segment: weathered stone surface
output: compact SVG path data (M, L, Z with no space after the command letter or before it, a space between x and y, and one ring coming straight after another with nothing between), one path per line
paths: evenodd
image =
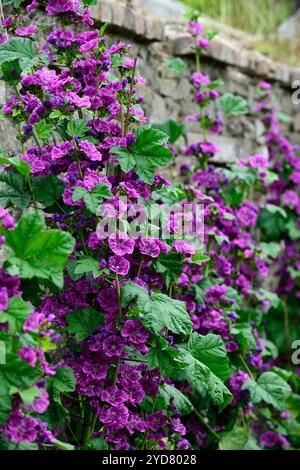
M300 8L295 14L283 22L278 29L279 34L284 37L292 40L295 39L299 39L300 37Z
M109 37L109 43L121 40L129 41L132 45L131 55L138 58L138 69L147 80L147 85L139 90L144 97L144 110L150 122L159 123L171 118L180 123L184 123L187 115L196 113L199 109L193 99L192 88L189 82L189 76L195 69L194 59L190 47L190 39L183 31L183 23L174 12L161 14L170 4L175 5L174 0L167 1L157 0L102 0L93 10L94 19L101 23L108 21L114 26L115 33ZM248 35L206 19L202 22L206 28L221 30L221 34L212 42L211 46L202 60L202 71L213 79L222 78L225 82L220 92L237 94L248 99L255 95L258 82L262 79L272 81L275 93L283 111L292 117L292 121L283 124L284 133L296 143L300 143L300 106L292 103L292 82L300 79L300 68L279 64L253 50L248 49L245 44L250 41ZM263 130L257 117L253 115L234 117L223 116L219 104L215 103L206 111L214 115L222 115L224 122L223 137L212 136L211 140L215 141L221 147L220 161L234 161L259 152L265 152L262 134ZM1 147L13 154L19 151L15 129L9 126L8 122L1 120L0 125ZM177 143L180 155L187 143L193 143L202 139L198 123L188 123L186 127L186 133ZM175 55L183 59L187 67L183 74L177 74L168 67L167 60ZM176 158L176 165L166 170L166 175L178 176L178 168L186 158ZM0 86L0 98L2 103L6 98L6 90ZM141 1L144 6L143 13L140 6ZM153 10L160 15L153 15ZM38 23L44 23L41 18Z

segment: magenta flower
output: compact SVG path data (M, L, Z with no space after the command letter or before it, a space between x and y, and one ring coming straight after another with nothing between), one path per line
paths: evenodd
M38 30L38 29L36 26L32 25L32 26L17 28L16 27L15 33L19 36L25 37L29 37L35 34Z
M36 351L32 348L25 346L24 347L20 349L17 353L19 357L33 367L35 367L37 360L37 356Z
M257 217L257 213L251 208L247 206L243 206L242 208L237 211L237 217L241 224L245 226L246 227L251 227L255 224Z
M174 250L180 253L190 254L191 255L195 254L196 251L195 248L192 243L189 243L182 240L177 240L179 241L174 241L172 244L172 248L173 246Z
M200 72L194 72L192 76L193 83L195 87L206 86L210 85L211 83L211 81L209 77L205 75L204 75Z
M111 250L118 256L122 256L126 254L131 254L133 253L135 244L134 240L130 238L127 234L123 232L117 231L116 233L112 234L109 238L108 242Z
M99 152L94 144L87 141L82 141L81 143L80 141L79 147L87 157L89 160L94 161L101 161L102 157L102 154Z
M0 288L0 311L4 311L8 309L9 303L9 298L7 289L5 286Z
M155 258L159 256L161 249L159 244L157 240L155 239L145 238L147 239L140 239L139 244L139 249L142 254Z
M260 154L257 154L250 157L250 166L255 169L266 168L268 167L269 163L268 157L265 156Z
M94 39L86 43L81 45L80 50L81 53L84 53L97 49L99 44L99 40L98 39Z
M288 206L296 206L300 203L300 199L297 192L292 190L288 190L290 191L286 191L283 195L283 203Z
M23 326L23 331L26 332L34 332L38 331L40 327L45 321L45 315L42 313L37 312L33 312L33 313L29 315L25 322Z
M111 271L116 273L116 274L124 276L128 274L130 268L130 264L128 260L127 260L121 256L113 256L109 258L109 267Z
M41 391L41 395L40 397L36 397L32 403L31 404L24 407L25 409L30 410L32 409L38 413L44 413L48 407L49 405L49 396L47 392L43 389L39 389L40 393Z

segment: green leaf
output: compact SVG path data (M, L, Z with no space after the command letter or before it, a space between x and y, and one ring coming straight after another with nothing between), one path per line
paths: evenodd
M77 186L74 190L73 195L73 201L77 201L83 198L86 205L90 212L97 214L103 201L103 199L108 199L112 197L112 193L106 184L102 183L96 185L91 192L82 187Z
M229 114L237 116L249 113L249 109L247 101L243 98L239 96L237 96L233 95L229 93L222 96L219 101L222 107L223 111L227 114Z
M141 320L147 329L154 334L158 334L162 329L166 328L176 334L181 334L188 335L192 330L192 324L188 312L186 311L184 302L172 299L163 294L153 293L150 297L145 289L132 282L126 282L122 288L122 300L125 305L132 301L136 302L139 308L143 314Z
M297 227L295 221L291 219L291 221L290 219L286 225L287 229L288 229L289 237L294 241L300 238L300 231Z
M102 313L90 308L68 313L66 317L67 319L68 325L67 329L70 334L75 334L77 342L83 341L90 333L94 333L98 327L102 324L103 320L103 315Z
M88 7L95 6L98 4L98 0L82 0L84 5L84 6Z
M48 142L51 136L52 131L55 129L55 126L46 122L46 120L42 119L35 125L35 129L38 139L40 139L43 143Z
M213 334L207 334L205 337L197 333L192 333L189 340L188 346L189 350L193 356L195 358L204 364L217 376L223 381L227 380L230 374L229 362L225 345L221 337L217 335Z
M186 396L180 391L174 387L165 383L160 387L160 392L161 394L165 399L168 405L170 402L175 405L178 411L184 415L187 414L191 413L193 409L193 405L192 404Z
M233 430L224 435L221 439L219 443L219 449L222 450L242 450L246 444L249 438L248 433L244 428L237 426L233 429Z
M22 71L22 67L21 69L18 59L7 62L4 62L1 67L2 71L3 80L8 83L13 85L14 84L19 82Z
M9 298L9 305L7 311L0 311L0 323L8 322L10 329L13 334L20 332L23 325L29 314L33 312L33 306L26 302L19 296Z
M27 208L29 204L31 197L29 190L27 189L26 180L22 175L11 172L0 172L0 205L5 208L10 207L17 207L23 209Z
M258 228L262 229L266 239L269 240L276 240L281 241L282 235L286 230L286 226L285 221L283 217L283 212L282 214L277 211L272 214L269 210L263 209L260 213L257 220L257 224L256 224Z
M4 0L3 3L4 6L13 4L15 8L16 7L19 7L21 4L23 0Z
M10 397L8 384L2 380L2 376L0 382L0 425L2 425L6 422L10 415L11 411L11 397Z
M34 42L27 38L15 37L9 41L4 43L0 46L0 64L18 59L20 60L20 64L23 69L27 68L31 64L33 59L35 59Z
M179 351L169 347L165 349L161 349L158 347L151 347L147 355L147 360L148 366L150 370L157 368L159 369L161 374L166 378L171 378L175 371L182 368L182 362L176 360L179 355ZM184 368L186 365L184 362Z
M272 214L280 214L283 218L287 218L287 212L282 207L271 204L266 204L265 209Z
M176 283L183 271L183 258L180 254L172 253L161 253L157 259L154 263L155 268L157 272L163 274L166 282L168 288L172 283Z
M182 358L187 362L188 366L184 371L186 379L200 394L207 393L214 404L222 410L232 401L232 395L228 389L218 377L204 364L198 360L188 351L181 349Z
M49 175L47 176L41 176L33 178L32 183L33 190L36 200L41 203L46 207L50 207L56 203L61 197L63 193L65 186L59 179L56 175Z
M260 300L268 300L273 308L278 308L281 302L281 300L277 294L266 290L261 288L257 294L257 298Z
M18 157L7 157L0 155L0 164L13 167L22 175L26 177L29 177L30 173L30 165Z
M262 243L257 247L261 249L262 249L263 253L270 257L274 259L276 259L282 250L282 244L273 242L268 242L270 243Z
M98 450L98 451L102 450L106 450L108 449L108 445L103 438L92 438L89 443L89 447L93 450Z
M174 72L179 74L183 73L186 69L187 67L185 62L180 58L170 58L166 60L166 63L169 69Z
M21 278L26 278L30 279L34 277L52 280L58 287L62 287L63 277L62 278L63 267L74 247L75 241L69 233L58 230L46 230L45 221L43 215L39 212L30 212L22 216L14 230L5 232L6 240L6 244L12 251L8 253L7 258L10 264L17 267Z
M287 396L291 393L291 389L288 383L280 377L274 372L264 372L259 378L256 383L254 380L248 381L243 384L243 389L250 389L251 401L255 404L263 401L273 406L277 409L281 411L285 409L286 400Z
M77 136L79 138L83 138L87 132L88 132L89 128L87 125L88 119L86 118L82 118L84 119L72 120L72 126L70 122L69 121L67 128L68 133L72 136L73 134ZM73 128L73 132L72 131Z
M26 390L20 391L19 390L19 394L24 404L25 405L29 405L34 402L34 400L42 395L41 391L36 387L32 387Z
M99 260L97 260L93 258L88 256L83 256L85 257L80 258L77 263L75 268L74 273L80 275L88 273L93 273L93 275L96 279L101 273L99 269Z
M76 382L75 376L72 368L68 366L64 366L64 367L56 369L56 373L55 376L51 377L50 380L50 385L52 389L53 390L60 393L61 392L72 392L75 390Z
M61 441L57 439L56 438L53 442L54 445L58 448L65 451L70 451L75 450L75 447L72 445Z
M150 126L145 126L136 130L136 142L129 147L128 148L118 147L113 148L113 152L117 157L120 165L123 172L127 173L134 168L141 179L146 183L151 185L153 182L155 173L158 167L164 166L172 160L173 156L171 151L163 145L168 141L168 135Z
M190 333L192 329L192 323L188 314L185 308L185 303L177 300L171 299L167 296L163 294L157 294L153 293L151 297L151 302L145 306L142 321L147 329L155 334L160 332L164 327L176 334L182 334L186 335Z
M163 132L169 136L169 142L170 144L174 144L182 135L184 131L184 127L185 128L183 124L177 124L174 120L170 119L160 124L153 124L152 127L159 130Z
M193 264L194 263L200 265L204 262L206 262L210 261L211 258L209 256L205 255L204 254L200 252L196 252L192 257Z

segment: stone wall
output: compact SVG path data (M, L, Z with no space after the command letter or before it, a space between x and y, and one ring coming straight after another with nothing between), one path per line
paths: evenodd
M93 8L93 17L97 23L110 22L108 33L111 41L118 40L127 40L133 44L131 55L139 58L138 65L148 82L143 91L145 98L145 111L151 122L161 122L171 117L178 122L184 122L186 116L197 110L192 98L189 76L194 66L193 57L189 48L189 39L183 32L183 23L181 19L182 5L173 0L174 9L170 10L170 0L101 0L98 6ZM203 59L202 70L214 79L221 78L225 82L221 91L235 93L250 99L255 92L255 87L260 79L268 80L274 84L276 96L284 112L292 117L291 122L284 125L286 133L290 135L295 143L300 143L300 106L293 105L291 98L292 93L291 86L293 81L300 78L300 69L275 62L256 51L249 48L250 39L248 35L208 20L202 20L206 28L217 28L220 32ZM214 139L221 149L221 160L226 161L249 156L255 152L263 152L260 125L255 119L246 116L226 119L223 136ZM170 70L165 61L172 56L180 57L187 63L187 68L183 75L178 75ZM179 143L180 148L199 139L199 130L196 125L188 124L184 138ZM6 123L0 121L2 146L12 149L12 140L5 130ZM5 90L0 89L1 99L6 94Z

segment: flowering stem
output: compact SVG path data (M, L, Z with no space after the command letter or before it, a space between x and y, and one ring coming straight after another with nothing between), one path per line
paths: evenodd
M200 51L198 47L196 47L196 66L197 72L200 72L201 68L200 59Z
M139 278L142 268L144 260L144 256L142 255L139 265L137 276Z
M75 150L78 150L77 142L76 141L75 136L73 122L73 118L71 113L70 118L70 128L72 136L72 140L74 145ZM80 159L78 158L77 153L75 157L77 163L78 171L81 179L83 179L83 175L80 163Z
M253 381L254 379L253 375L243 356L241 355L243 354L239 354L239 357L243 365L250 376Z
M134 61L130 87L129 94L129 98L126 116L125 119L124 131L124 135L126 136L128 132L129 122L130 114L130 110L132 99L133 92L134 86L134 79L136 70L137 60L136 58Z
M40 151L42 152L42 148L34 131L32 131L32 135L35 142Z
M193 412L196 414L199 419L209 431L219 442L220 438L216 431L214 431L211 427L205 420L201 413L193 406Z

